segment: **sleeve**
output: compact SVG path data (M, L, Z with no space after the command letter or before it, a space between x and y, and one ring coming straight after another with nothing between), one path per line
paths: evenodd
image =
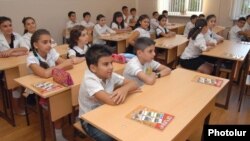
M81 23L80 24L85 27L86 27L86 22L85 21L81 21Z
M223 37L213 32L212 32L214 39L218 41L218 40L222 40L223 38Z
M118 29L118 25L116 23L112 22L111 27L113 29Z
M159 28L156 28L156 35L159 36L162 32L163 31Z
M207 32L204 36L204 37L206 41L206 42L211 43L217 44L217 40L216 40L209 36L211 35Z
M52 59L56 62L58 59L60 55L59 54L53 47L51 50Z
M112 73L112 79L114 82L114 84L119 86L123 84L124 82L125 77L124 79L124 77L116 73Z
M132 76L137 76L138 73L142 71L143 71L139 64L135 62L130 62L126 65L125 72L124 70L125 74Z
M203 37L199 34L196 38L194 42L194 45L198 47L203 51L206 51L207 49L206 42L204 38L205 37Z
M68 57L75 56L76 56L76 52L74 50L70 49L68 51Z
M84 83L86 87L85 86L87 93L90 97L94 95L98 92L104 90L104 88L101 84L99 80L92 78L89 77L88 79L87 77Z
M160 66L161 64L158 62L154 60L152 60L150 64L150 66L154 69L152 70L157 70Z
M27 62L27 67L28 67L32 64L39 64L39 60L33 55L29 55L26 60Z
M99 24L96 24L94 27L94 32L99 36L104 33L101 32L101 26L100 28Z
M29 44L27 39L26 41L23 37L20 37L19 41L20 39L20 45L18 46L27 48L28 52L30 49L30 42Z
M106 30L110 33L116 33L116 32L106 25L105 26Z

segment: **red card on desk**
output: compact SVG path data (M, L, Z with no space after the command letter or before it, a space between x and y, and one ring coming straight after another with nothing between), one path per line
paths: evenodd
M138 106L137 108L130 113L129 113L127 117L136 121L155 128L157 129L164 130L167 125L174 119L174 116L171 115L166 113L156 111L156 110L151 109L144 106Z

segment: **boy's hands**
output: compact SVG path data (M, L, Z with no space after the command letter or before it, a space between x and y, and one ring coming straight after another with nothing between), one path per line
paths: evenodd
M112 93L111 98L113 100L115 104L120 104L124 102L128 93L128 90L127 90L123 88L119 88L117 89Z

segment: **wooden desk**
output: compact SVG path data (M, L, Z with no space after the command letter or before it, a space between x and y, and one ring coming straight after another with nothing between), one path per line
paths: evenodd
M79 95L75 93L80 92L76 90L76 87L80 88L79 87L84 76L84 73L87 68L86 62L82 62L82 63L76 65L75 64L73 69L67 71L71 74L71 76L75 84L69 87L63 87L60 89L46 93L42 93L36 89L32 86L35 82L36 83L44 81L53 81L52 78L46 79L33 75L33 74L22 77L15 79L15 81L24 87L29 89L31 90L40 97L43 98L48 99L48 109L50 125L51 130L52 134L53 140L56 140L54 130L54 126L53 122L65 116L70 114L72 111L72 106L74 102L75 104L75 97L73 100L74 95ZM40 103L39 105L40 120L41 132L41 137L43 141L45 140L45 135L44 122L42 109ZM119 72L123 70L125 65L124 64L120 64L114 63L114 71L118 71Z
M117 42L117 53L124 53L126 51L126 47L127 45L126 41L129 37L131 33L132 32L126 32L124 33L116 34L112 34L109 36L103 36L99 37L100 39L108 41L112 41Z
M185 28L185 24L177 23L169 23L167 26L168 29L174 32L176 32L176 34L180 34L183 35L184 29Z
M153 40L157 43L154 45L158 48L165 49L165 53L164 56L159 56L159 58L165 60L166 62L166 64L168 64L176 60L181 54L184 50L188 43L188 38L182 35L177 35L174 37L167 38L165 37L160 38ZM156 56L157 57L158 53Z
M146 85L142 87L142 92L131 95L126 100L124 104L116 106L103 105L81 116L81 118L104 132L118 140L126 141L130 141L134 140L139 141L184 141L196 130L198 126L203 124L204 119L209 116L214 106L216 95L228 84L228 80L221 78L216 78L223 80L223 85L220 87L211 86L199 83L193 81L194 77L198 75L213 78L215 77L188 70L178 68L173 70L170 75L156 80L156 83L152 86ZM154 109L158 111L167 113L175 116L173 120L163 131L141 124L126 117L126 116L138 106L141 105Z
M219 44L214 48L206 52L203 52L202 55L213 57L221 59L225 59L228 60L233 61L232 73L231 73L229 86L227 95L225 105L219 104L217 104L217 106L222 107L226 109L228 108L231 92L233 81L234 76L236 69L236 63L239 62L244 62L245 59L248 62L248 53L250 49L250 45L238 43L233 41L228 40L224 40L224 42L220 44ZM244 65L248 65L248 63L244 63L246 64ZM242 82L246 82L243 80L242 80ZM244 77L242 78L245 79Z
M67 58L68 48L69 50L69 45L67 44L61 44L63 45L59 45L55 47L56 51L59 53L62 58Z
M223 31L225 30L225 27L221 26L216 26L213 28L213 32L214 32L220 35L223 35Z

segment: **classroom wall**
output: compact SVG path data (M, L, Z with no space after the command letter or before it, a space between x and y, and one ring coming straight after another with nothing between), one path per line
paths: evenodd
M217 16L217 24L220 25L227 27L228 27L232 26L233 22L230 17L230 10L233 0L203 0L203 12L205 15L214 14ZM150 15L150 18L152 12L157 10L157 0L137 0L138 13L140 14L145 13ZM176 17L170 16L169 19L170 22L174 22L185 23L190 20L189 19L188 17Z
M37 22L39 28L43 28L48 29L51 33L53 37L59 44L62 43L62 32L66 25L67 19L68 21L67 13L72 10L76 12L78 21L82 19L82 13L86 11L91 12L92 16L92 21L95 22L96 16L97 14L101 13L105 15L107 19L107 24L109 25L112 18L114 12L121 9L122 5L126 5L130 8L135 6L135 1L133 0L93 0L0 0L0 16L7 16L11 18L14 26L14 31L23 34L23 24L21 23L23 16L31 16L35 18Z

